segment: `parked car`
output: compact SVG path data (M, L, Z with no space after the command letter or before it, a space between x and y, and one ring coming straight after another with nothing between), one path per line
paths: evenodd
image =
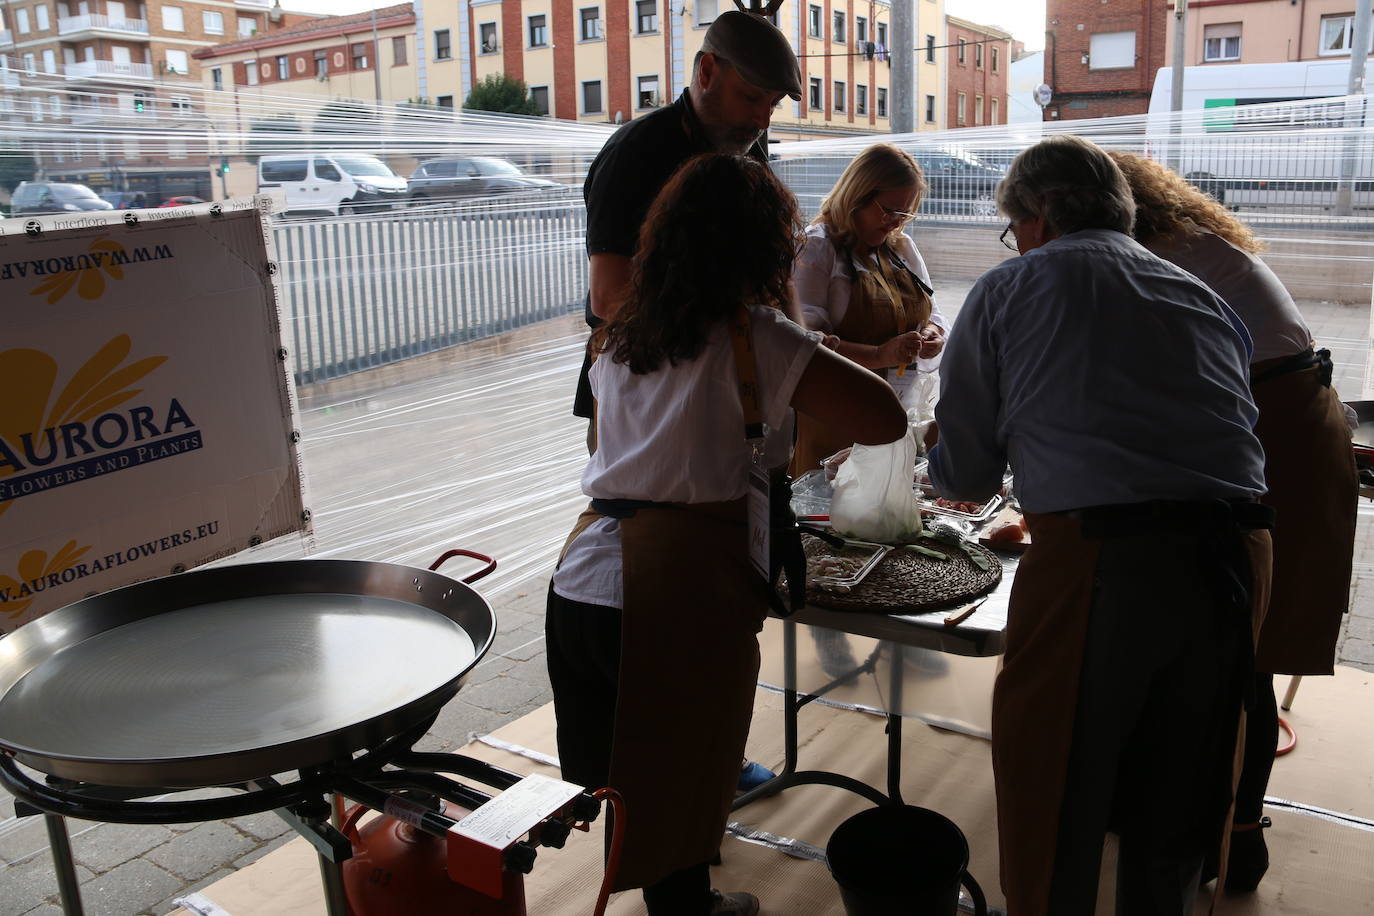
M996 187L1005 175L1004 169L992 166L970 154L944 150L913 150L912 154L924 172L929 188L922 209L926 213L991 217L997 214Z
M177 196L166 199L158 205L161 208L183 206L206 203L206 200L195 196Z
M467 157L463 158L440 158L427 161L417 168L408 181L408 196L412 204L421 205L515 193L544 194L561 192L565 186L553 181L525 174L511 162L502 159L485 157Z
M390 209L405 206L407 183L378 158L364 154L323 152L267 155L261 157L258 164L258 192L284 190L288 212L324 211L334 215Z
M127 209L148 207L147 198L145 192L104 190L99 192L100 197L110 203L114 209Z
M15 189L12 199L12 217L46 214L107 210L114 209L110 202L102 199L90 188L84 185L68 183L22 182Z

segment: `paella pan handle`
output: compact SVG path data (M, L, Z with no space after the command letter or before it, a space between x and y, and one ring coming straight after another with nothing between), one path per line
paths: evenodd
M451 549L442 554L436 561L430 565L429 570L435 571L449 559L455 556L464 556L482 561L487 564L484 568L475 573L461 579L465 584L470 584L483 578L493 572L497 567L496 560L488 556L463 549Z

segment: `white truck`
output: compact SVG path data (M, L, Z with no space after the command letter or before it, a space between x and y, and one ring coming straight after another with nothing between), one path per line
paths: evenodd
M1300 212L1333 209L1344 162L1354 161L1352 205L1358 209L1374 208L1374 131L1365 97L1346 97L1351 62L1348 58L1332 61L1306 61L1271 64L1208 65L1185 68L1181 115L1171 115L1172 67L1158 70L1149 106L1148 137L1151 155L1174 166L1184 176L1233 208L1252 207ZM1374 77L1374 62L1365 73Z

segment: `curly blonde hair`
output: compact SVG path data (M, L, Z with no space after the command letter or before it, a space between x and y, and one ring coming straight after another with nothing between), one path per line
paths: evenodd
M1108 153L1126 177L1136 204L1136 218L1133 233L1137 241L1146 242L1154 238L1196 234L1200 230L1207 230L1245 251L1253 253L1263 250L1264 244L1252 234L1250 229L1219 202L1190 184L1175 172L1156 162L1138 155L1113 150Z
M891 144L876 143L863 150L847 167L821 205L819 214L812 223L826 225L828 235L840 248L847 249L854 245L854 213L871 202L879 194L890 189L910 187L917 192L913 209L918 209L928 187L920 166L909 153ZM904 226L898 225L888 237L893 240L902 233Z

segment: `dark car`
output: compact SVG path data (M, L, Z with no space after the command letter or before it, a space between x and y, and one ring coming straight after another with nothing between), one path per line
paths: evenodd
M988 164L970 154L941 150L913 150L912 154L922 169L929 185L922 211L933 214L990 217L997 215L996 189L1005 174L1004 170Z
M15 189L12 199L12 216L21 216L88 211L113 210L112 204L102 199L90 188L84 185L67 183L23 182Z
M416 205L432 204L515 193L534 194L549 194L561 192L566 186L549 180L527 175L512 163L502 159L483 157L433 159L420 165L408 180L407 191L410 202Z

